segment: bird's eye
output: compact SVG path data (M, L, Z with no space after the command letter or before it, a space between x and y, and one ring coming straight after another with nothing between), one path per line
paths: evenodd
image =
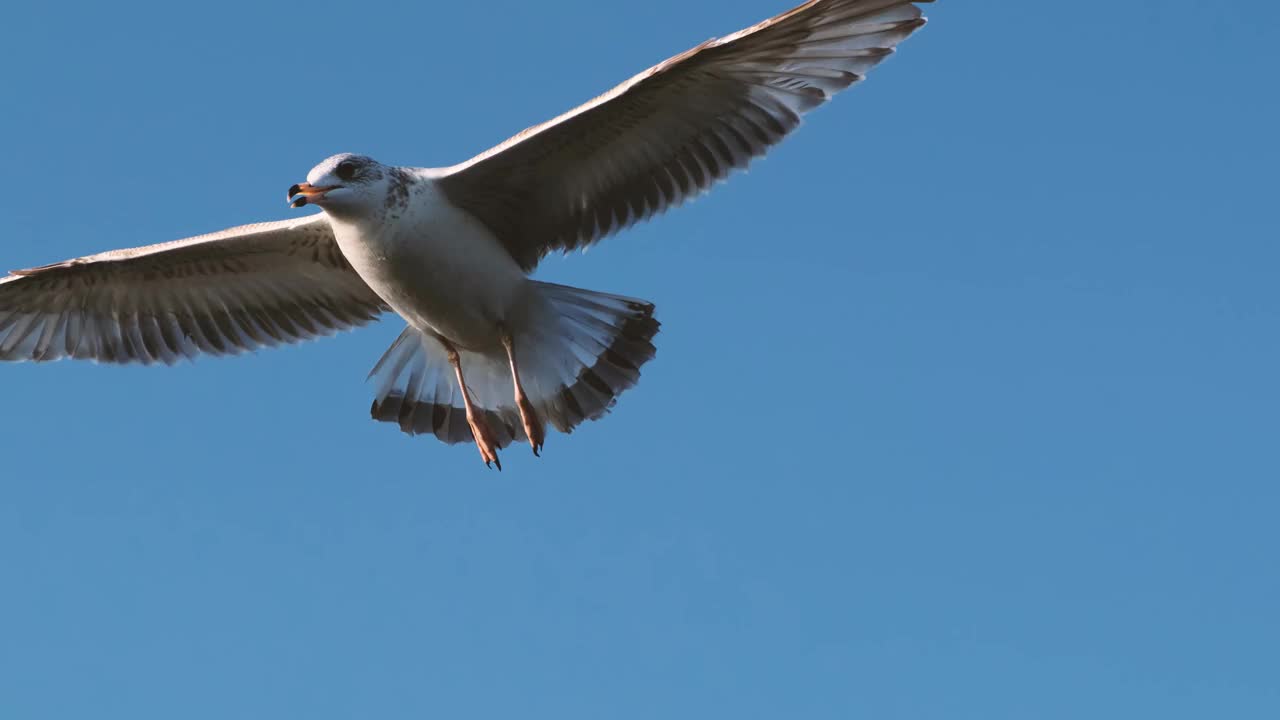
M336 175L341 179L348 182L356 176L357 168L356 164L350 161L343 161L338 164L335 170Z

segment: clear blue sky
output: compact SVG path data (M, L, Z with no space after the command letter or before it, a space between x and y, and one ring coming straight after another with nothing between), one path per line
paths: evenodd
M73 364L0 366L0 716L7 718L891 718L1280 718L1280 442L1280 253L1276 217L1280 8L1269 2L942 2L928 8L932 23L861 86L820 111L771 157L694 204L582 254L546 262L539 277L654 300L663 323L658 358L610 417L569 437L553 434L540 461L521 446L504 453L505 473L485 471L474 448L410 438L369 419L365 374L401 328L399 320L303 346L164 369ZM11 6L0 29L0 212L5 269L291 215L283 191L329 153L354 150L403 165L451 164L563 110L675 52L784 10L790 0L497 1L482 3L255 3Z

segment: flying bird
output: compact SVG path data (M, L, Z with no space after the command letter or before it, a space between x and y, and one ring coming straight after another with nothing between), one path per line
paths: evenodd
M606 414L656 353L654 305L643 300L532 280L528 277L545 255L582 248L695 197L780 141L800 124L801 116L858 82L925 22L918 5L932 0L812 0L773 18L670 58L555 119L535 126L459 165L440 168L398 167L355 153L325 159L287 193L292 207L315 206L322 212L301 218L247 225L183 240L98 254L11 273L0 280L0 360L44 362L68 357L112 363L170 364L202 354L229 355L299 341L367 324L390 311L408 325L369 374L378 381L371 415L410 434L432 434L448 444L474 442L485 464L501 466L498 451L519 440L541 453L548 425L563 433Z

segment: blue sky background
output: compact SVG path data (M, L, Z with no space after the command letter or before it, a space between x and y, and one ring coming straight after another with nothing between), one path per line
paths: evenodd
M538 277L655 300L663 325L658 358L610 417L568 437L553 434L540 461L521 446L504 453L505 473L486 472L473 448L410 438L368 419L365 374L401 328L399 320L303 346L164 369L63 364L0 366L0 715L9 718L879 718L1280 717L1280 488L1280 302L1276 216L1280 8L1269 2L945 2L929 7L932 23L860 87L820 111L768 159L694 204L582 254L546 262ZM283 191L326 155L349 149L401 164L449 165L588 98L663 58L786 9L788 0L496 1L481 3L251 3L10 6L0 27L0 212L5 269L291 215Z

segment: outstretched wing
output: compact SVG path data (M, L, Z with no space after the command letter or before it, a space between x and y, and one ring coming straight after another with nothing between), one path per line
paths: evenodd
M203 353L226 355L312 338L374 321L387 307L351 268L336 244L327 219L321 214L295 220L248 225L197 237L145 247L113 251L13 273L0 279L0 361L47 361L70 357L117 363L171 363Z
M926 22L916 4L933 0L812 0L792 10L725 38L709 41L637 75L607 93L555 119L529 129L465 163L446 170L439 182L448 199L486 224L527 271L550 251L582 247L691 198L769 149L800 124L800 116L855 83L893 51L894 47Z

